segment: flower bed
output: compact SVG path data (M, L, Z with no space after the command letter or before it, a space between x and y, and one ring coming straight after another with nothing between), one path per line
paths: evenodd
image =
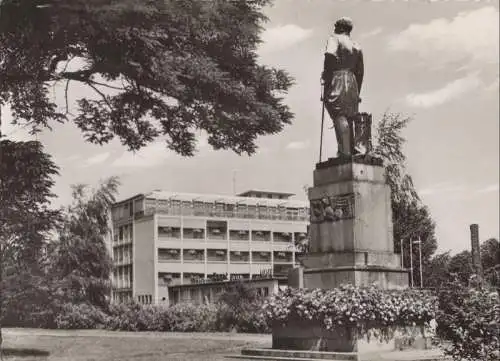
M347 351L344 344L350 344L349 348L355 348L353 340L376 338L378 342L387 342L395 337L396 333L411 333L424 328L435 317L436 307L436 299L429 292L418 290L383 290L375 287L361 288L348 285L333 290L307 289L295 289L289 288L271 297L264 305L264 312L273 329L274 342L276 346L288 344L304 344L302 348L315 342L314 339L330 339L333 346L328 347L328 351ZM336 349L333 340L339 338L338 334L344 334L343 350ZM309 340L302 342L298 339Z

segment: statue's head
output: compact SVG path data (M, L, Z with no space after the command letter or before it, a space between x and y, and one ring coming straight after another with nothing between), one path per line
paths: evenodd
M350 35L351 32L353 28L353 23L351 19L347 17L342 17L335 22L335 28L334 32L337 34L345 34Z

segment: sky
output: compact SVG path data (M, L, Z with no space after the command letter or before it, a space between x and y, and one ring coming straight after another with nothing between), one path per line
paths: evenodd
M363 84L361 110L372 113L375 125L386 111L412 116L412 120L405 130L407 167L424 204L428 206L437 227L438 251L459 252L470 247L469 224L478 222L481 241L499 235L499 1L374 1L276 0L274 5L264 9L269 21L264 24L263 41L258 51L261 63L285 69L295 78L295 84L284 99L295 115L293 123L277 135L263 137L258 140L259 149L254 156L239 156L229 151L214 151L209 147L203 134L199 134L197 155L191 158L183 158L166 149L163 143L155 142L135 154L129 152L117 142L102 146L87 144L73 124L54 125L53 130L36 135L61 169L54 190L58 197L54 202L55 207L70 202L72 184L83 183L95 185L102 179L114 175L120 176L122 184L118 199L158 189L180 192L232 194L251 189L274 190L295 193L297 199L307 200L304 188L312 185L312 173L318 159L321 116L320 81L325 43L336 19L346 15L354 21L352 37L363 48L365 64L365 79ZM9 110L4 108L2 131L10 139L24 140L32 137L22 128L9 124ZM323 157L334 157L336 152L335 136L330 121L326 115ZM79 96L84 90L74 86L69 92ZM63 89L54 89L54 96L60 100Z

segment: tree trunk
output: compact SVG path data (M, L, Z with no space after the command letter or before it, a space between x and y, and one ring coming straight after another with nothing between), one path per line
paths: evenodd
M3 311L3 252L4 250L2 245L0 242L0 360L3 360L3 336L2 331Z
M3 249L0 238L0 360L3 360L3 336L2 331L3 309ZM2 152L1 147L2 134L1 130L2 122L2 103L0 103L0 163L2 160L2 155L1 157ZM0 175L0 189L2 189L2 179ZM0 7L2 1L0 0ZM2 195L0 195L0 198L2 198Z

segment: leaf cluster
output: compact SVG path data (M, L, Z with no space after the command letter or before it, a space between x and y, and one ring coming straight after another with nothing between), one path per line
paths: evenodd
M209 144L216 149L231 149L237 153L255 153L257 136L278 133L293 118L282 97L293 83L286 71L259 65L256 49L260 41L261 25L266 19L261 10L269 0L216 1L140 0L3 0L0 4L0 102L10 105L16 123L28 123L34 133L49 126L52 121L65 121L70 113L68 90L73 83L88 89L91 95L76 97L77 110L72 118L89 142L100 144L106 143L116 137L131 150L137 150L158 138L165 139L167 147L182 155L194 155L196 142L196 130L207 131ZM54 85L65 88L66 109L61 109L50 95Z
M441 338L450 342L444 351L456 360L474 361L479 360L490 361L497 360L500 356L500 299L497 291L486 287L469 287L458 281L454 281L445 289L441 290L439 297L439 309L436 320L438 324L437 333Z

